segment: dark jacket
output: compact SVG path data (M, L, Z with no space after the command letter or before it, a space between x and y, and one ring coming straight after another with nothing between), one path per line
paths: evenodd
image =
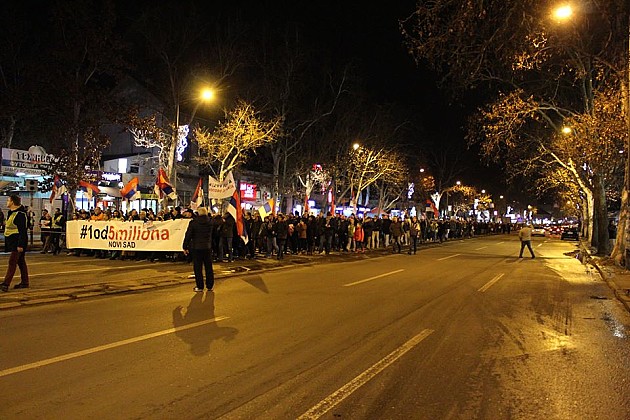
M277 222L275 228L278 240L286 240L288 236L288 224L286 220L282 220Z
M192 249L197 250L208 250L212 249L212 237L214 226L213 222L208 215L200 216L194 218L189 224L185 236L183 244L183 249L188 250Z
M27 215L24 206L21 206L14 211L9 210L7 216L5 223L9 221L13 213L16 213L12 223L17 227L18 233L6 236L7 232L5 230L5 252L17 251L17 248L20 247L26 250L28 243Z
M230 215L232 214L227 214L222 224L221 229L221 236L227 238L231 238L234 236L234 232L236 228L236 224L234 218Z

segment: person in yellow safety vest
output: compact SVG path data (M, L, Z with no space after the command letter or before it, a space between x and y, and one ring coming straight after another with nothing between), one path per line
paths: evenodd
M17 267L20 267L21 282L14 287L16 289L29 288L29 281L28 270L25 259L25 254L28 242L27 231L27 217L25 209L21 204L21 198L16 195L11 195L6 203L9 210L5 227L5 252L10 252L7 270L4 281L0 286L0 291L7 292L11 283Z

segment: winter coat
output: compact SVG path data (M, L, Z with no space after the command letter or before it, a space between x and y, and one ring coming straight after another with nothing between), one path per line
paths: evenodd
M389 229L390 233L395 237L400 237L402 234L402 224L398 221L396 222L392 222Z
M212 236L214 227L214 223L209 216L205 215L203 216L199 216L191 220L186 231L183 246L183 250L208 250L212 249Z

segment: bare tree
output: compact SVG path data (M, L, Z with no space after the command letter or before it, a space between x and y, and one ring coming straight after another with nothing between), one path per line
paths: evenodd
M277 117L267 121L254 109L253 105L242 100L237 103L234 109L225 112L225 120L219 122L217 128L213 131L202 127L195 130L195 134L200 150L200 156L196 158L200 163L209 166L220 181L224 180L228 172L233 170L246 162L249 153L255 152L259 148L277 141L279 133L282 127L282 117Z

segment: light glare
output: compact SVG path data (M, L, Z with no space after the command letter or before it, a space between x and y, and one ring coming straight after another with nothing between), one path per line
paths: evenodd
M564 20L568 19L573 15L573 11L571 6L569 5L565 5L559 7L555 9L554 14L555 18L560 20Z

